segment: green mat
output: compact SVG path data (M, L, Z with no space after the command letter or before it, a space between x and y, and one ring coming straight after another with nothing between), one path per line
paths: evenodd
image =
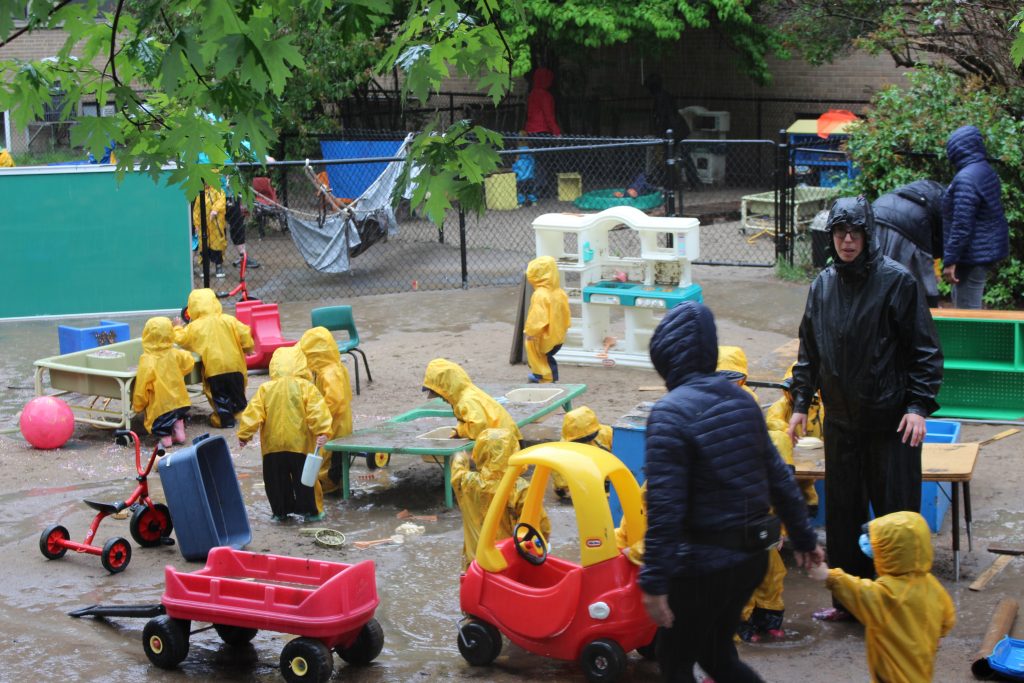
M626 195L626 188L610 188L587 192L574 200L574 205L581 209L599 211L616 206L629 206L646 211L661 205L663 201L663 196L661 192L653 192L633 198ZM619 197L613 196L617 192L624 196Z

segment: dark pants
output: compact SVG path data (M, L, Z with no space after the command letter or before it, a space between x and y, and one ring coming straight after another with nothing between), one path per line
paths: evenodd
M247 400L245 396L244 377L239 371L206 377L206 381L213 399L214 408L220 420L220 427L225 428L233 427L235 423L235 414L244 410L247 404Z
M151 435L162 437L171 435L176 421L184 418L189 413L189 407L187 406L169 411L155 418L150 431Z
M273 514L280 517L292 513L307 515L317 514L314 488L301 484L301 477L306 458L305 454L290 452L276 452L263 455L263 478L265 489Z
M869 502L876 517L903 510L919 512L921 499L921 447L912 448L901 442L901 434L893 430L870 432L845 428L830 422L826 417L824 425L827 556L830 567L838 567L851 574L869 579L874 577L873 560L862 553L858 542L863 524L869 521Z
M733 636L740 622L742 609L767 572L768 552L759 552L737 565L705 576L676 578L671 582L669 592L669 605L676 619L671 629L659 629L657 644L657 656L663 682L672 683L690 683L696 680L693 673L694 663L698 663L705 672L719 683L761 682L762 678L740 660L734 644Z
M246 242L246 232L243 213L241 204L236 198L230 198L227 202L225 215L228 226L231 242L236 245L244 245Z
M223 252L216 250L206 248L203 253L205 254L204 258L208 258L211 263L215 265L221 265L223 262Z
M556 383L559 379L558 365L555 359L555 356L562 347L561 343L550 350L546 355L552 374L552 381Z

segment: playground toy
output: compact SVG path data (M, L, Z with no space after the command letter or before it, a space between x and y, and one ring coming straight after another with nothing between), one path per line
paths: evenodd
M229 291L220 291L216 293L218 298L226 298L235 296L241 293L241 301L249 300L249 294L246 281L247 265L248 260L246 253L242 253L239 274L239 284Z
M620 365L651 368L648 350L649 339L658 321L654 312L663 312L686 300L703 301L701 287L692 282L691 262L699 257L699 222L696 218L652 217L633 207L617 206L595 214L543 214L533 221L537 256L551 256L556 259L562 287L568 295L573 312L580 311L580 317L574 316L564 344L556 357L560 363ZM640 243L639 256L620 256L634 239ZM624 333L612 332L613 312L624 321ZM615 336L619 342L607 349L605 339Z
M595 446L556 441L531 447L513 455L485 516L475 559L461 578L460 605L468 620L460 627L457 644L466 661L475 666L487 666L500 654L503 634L526 651L559 659L579 662L588 681L615 681L625 672L627 651L636 649L643 657L652 657L656 627L645 612L636 580L639 569L616 543L616 533L604 485L608 480L622 503L626 549L644 536L646 526L639 487L631 472L611 454ZM561 473L569 484L580 540L580 564L550 555L547 541L538 530L544 495L551 472ZM520 518L510 538L495 543L498 524L519 476L530 467L534 469Z
M173 527L169 509L163 504L155 503L150 499L147 478L157 458L164 455L164 449L157 443L144 469L141 460L141 448L138 436L130 430L117 430L114 435L119 439L130 437L134 443L137 486L126 500L112 503L83 500L87 505L98 511L83 542L71 541L69 532L64 526L57 524L49 526L42 532L39 543L40 552L49 560L61 559L68 550L100 556L103 567L112 574L124 571L130 562L132 553L130 544L123 537L114 537L106 541L102 548L92 543L100 523L105 518L126 509L133 511L130 523L130 535L142 548L174 544L174 540L169 537Z
M280 324L280 315L277 303L266 303L257 299L250 299L236 303L235 316L240 322L250 327L254 342L254 348L253 353L246 356L246 364L248 369L268 368L273 353L276 349L295 345L299 340L284 340Z
M379 655L384 645L383 631L373 615L379 603L373 561L345 564L312 559L252 553L221 547L211 550L205 568L192 573L180 572L170 565L165 568L165 590L159 605L114 606L95 605L69 613L74 617L151 617L143 629L143 648L151 663L163 669L175 669L188 655L190 635L206 629L191 631L192 621L208 622L228 646L246 647L261 629L300 636L285 643L280 656L280 671L288 683L324 683L333 675L333 651L351 665L367 665Z
M74 432L74 414L70 407L61 399L51 396L38 396L26 403L19 419L19 427L22 435L34 448L45 450L59 448L64 445Z
M82 350L94 348L118 342L127 341L130 337L130 329L128 324L113 321L101 320L97 326L82 328L64 325L58 325L58 340L60 353L64 354Z

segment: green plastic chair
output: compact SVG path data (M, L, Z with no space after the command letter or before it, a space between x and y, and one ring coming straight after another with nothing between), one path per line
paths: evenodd
M372 375L369 368L365 353L359 348L360 340L353 316L352 307L347 305L316 308L311 311L311 322L313 327L321 326L331 331L345 331L349 334L347 340L338 341L339 353L348 354L353 358L355 369L357 396L360 392L360 382L359 359L356 353L361 356L369 382L372 383Z

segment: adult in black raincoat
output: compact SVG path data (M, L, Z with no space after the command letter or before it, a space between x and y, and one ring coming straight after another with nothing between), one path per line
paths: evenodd
M902 186L876 199L872 206L875 219L877 239L880 253L907 267L918 282L929 308L938 306L938 290L933 258L942 255L943 240L942 233L942 199L944 187L933 180L923 179Z
M935 398L941 385L943 361L935 328L915 279L905 267L878 253L872 237L875 227L870 204L862 197L837 199L827 221L833 261L812 283L799 331L800 348L793 374L794 411L788 433L795 440L806 426L808 407L819 388L824 406L825 481L827 550L830 564L856 576L870 577L874 575L873 561L861 552L858 542L862 525L868 521L869 502L878 517L900 510L919 511L921 487L921 446L925 433L925 418L938 407ZM836 620L850 618L840 605L814 614L819 619Z
M765 576L769 550L779 538L777 526L769 532L768 524L777 521L768 511L772 506L786 525L800 564L819 564L824 557L807 519L805 502L792 473L772 444L760 408L742 388L716 372L718 349L714 319L708 307L687 301L669 311L655 330L650 341L651 360L670 392L655 404L647 421L645 457L648 526L645 538L644 564L638 576L645 607L659 628L657 655L663 681L693 681L694 661L716 681L738 683L763 680L739 659L733 640L744 605Z

